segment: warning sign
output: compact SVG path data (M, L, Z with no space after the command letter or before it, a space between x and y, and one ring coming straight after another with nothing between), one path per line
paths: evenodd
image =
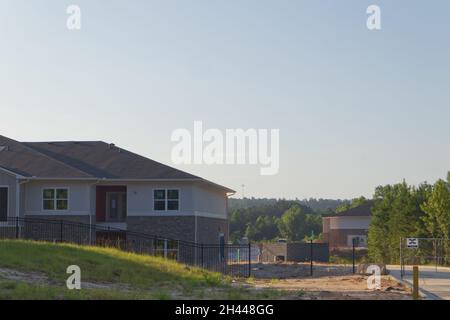
M414 248L412 249L419 248L419 239L417 238L409 238L405 239L407 240L407 247L410 248Z

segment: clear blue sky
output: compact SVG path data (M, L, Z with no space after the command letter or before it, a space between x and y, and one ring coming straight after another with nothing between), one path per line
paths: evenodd
M376 185L398 182L404 178L413 185L425 180L432 182L445 175L450 168L450 4L449 0L419 1L312 0L304 1L231 0L227 1L205 0L116 1L96 0L49 1L0 0L0 134L24 141L57 140L105 140L170 165L171 133L176 128L192 128L194 120L202 120L207 128L280 128L280 173L274 176L260 176L258 166L177 166L237 190L245 183L247 196L350 198L362 195L371 196ZM82 30L75 32L67 31L65 10L69 4L78 4L82 11ZM366 29L366 7L371 4L380 5L382 12L382 30L374 32Z

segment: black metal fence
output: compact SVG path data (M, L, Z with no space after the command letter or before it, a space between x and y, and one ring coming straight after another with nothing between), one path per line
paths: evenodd
M161 257L174 260L187 265L214 271L233 276L248 277L251 273L251 244L200 244L192 242L166 238L161 236L135 232L93 224L87 224L62 220L27 218L8 218L7 221L0 222L0 239L20 239L42 241L57 243L68 243L109 247L114 247L125 251Z
M400 238L400 255L401 275L404 276L408 270L407 266L419 265L424 266L435 267L437 272L439 266L448 267L450 266L450 240L441 238L425 238Z

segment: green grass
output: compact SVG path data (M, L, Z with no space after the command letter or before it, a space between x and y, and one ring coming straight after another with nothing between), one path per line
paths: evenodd
M0 297L5 298L9 296L14 298L21 297L54 298L60 296L65 299L70 298L103 298L107 299L122 298L136 298L136 292L139 297L161 299L169 299L172 294L181 294L188 292L195 295L196 291L207 288L223 288L229 284L229 279L218 273L210 272L195 268L190 268L178 263L158 257L147 256L124 252L117 249L37 242L0 240L0 268L14 269L23 272L38 272L46 275L53 286L23 282L12 282L0 278ZM84 282L99 284L113 284L112 288L100 289L68 290L65 286L65 282L69 275L65 272L69 265L78 265L81 270L82 287Z
M131 291L127 292L108 289L69 290L62 286L54 286L34 285L23 282L13 281L6 281L0 280L0 300L6 300L8 299L15 300L79 300L83 299L96 300L138 299L158 299L157 294L152 294L148 292Z
M222 284L224 279L220 273L207 272L196 268L189 268L175 262L158 257L139 255L110 248L91 247L66 244L55 244L40 242L12 241L0 241L0 267L27 271L34 271L46 273L51 279L60 280L67 279L66 269L70 265L77 265L81 268L82 280L109 283L124 283L139 288L143 288L160 283L169 282L174 282L189 286L196 285L200 286L207 285L218 286Z
M36 242L17 240L0 240L0 268L16 270L27 275L37 275L44 276L45 282L38 282L27 276L14 281L0 274L0 299L158 299L162 300L171 299L196 298L201 299L234 299L263 298L277 295L273 292L256 292L231 285L232 279L221 274L187 266L162 258L124 252L117 249L74 245L70 244L55 244L44 242ZM66 272L68 265L78 265L81 270L81 290L69 290L66 286L66 279L70 276ZM89 288L87 284L106 285L106 288Z

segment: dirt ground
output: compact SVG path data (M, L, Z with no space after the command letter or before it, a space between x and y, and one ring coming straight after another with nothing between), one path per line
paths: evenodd
M253 278L250 282L250 286L256 290L266 288L287 291L283 297L287 299L336 300L411 300L411 290L390 276L382 276L381 283L381 289L377 290L368 289L367 281L368 275L353 275L351 266L322 264L314 266L313 272L313 276L310 275L310 266L307 264L285 263L277 264L256 264L253 266L252 273Z
M48 278L45 274L37 272L22 272L17 270L6 268L0 268L0 279L22 282L30 284L36 284L45 286L65 284L65 281L53 281ZM118 289L129 290L128 286L122 285L111 284L101 283L95 283L84 281L82 282L83 288L90 289Z
M352 267L335 265L314 265L314 275L310 277L310 268L308 264L280 263L278 264L254 264L252 271L252 278L242 281L237 281L235 285L260 292L266 289L279 290L280 294L275 296L271 295L267 298L282 299L325 300L408 300L412 298L410 290L390 276L382 276L381 290L368 290L367 285L368 275L352 275ZM36 272L23 272L6 268L0 268L0 279L26 282L31 284L50 285L61 284L50 280L46 275ZM83 287L93 289L106 288L124 290L130 289L123 285L92 283L83 281Z

